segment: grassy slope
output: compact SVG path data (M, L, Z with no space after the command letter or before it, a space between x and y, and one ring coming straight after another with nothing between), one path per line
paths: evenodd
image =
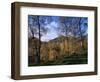
M69 56L65 56L59 59L52 61L48 61L44 63L39 65L33 64L32 63L28 66L42 66L55 65L68 65L81 64L87 64L87 54L80 54L82 55L76 54L74 54L70 56L68 57Z

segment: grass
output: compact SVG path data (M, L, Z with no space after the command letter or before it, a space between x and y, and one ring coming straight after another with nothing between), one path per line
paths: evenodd
M69 65L82 64L87 64L87 60L88 62L87 58L87 54L73 54L69 56L66 56L66 55L62 57L59 59L57 59L53 61L47 61L41 64L38 64L38 65L31 62L30 64L29 62L29 66L44 66L57 65Z

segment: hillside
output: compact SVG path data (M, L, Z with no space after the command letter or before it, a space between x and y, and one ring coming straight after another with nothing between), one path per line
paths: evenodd
M82 40L84 48L85 49L81 49L81 45L80 47L81 43L80 38L76 38L71 36L69 37L62 36L58 37L47 42L41 42L41 54L40 52L41 65L52 65L67 64L78 64L82 63L85 64L87 60L87 37L84 37ZM33 44L34 45L38 46L39 45L38 43L38 39L34 39L37 41L35 42L33 42L30 38L29 45L29 57L30 57L29 59L30 63L31 61L30 66L33 65L31 66L35 65L34 62L34 54L35 56L34 52L35 52L33 48Z

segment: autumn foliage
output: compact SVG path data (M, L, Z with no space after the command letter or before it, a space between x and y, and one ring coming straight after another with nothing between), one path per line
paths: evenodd
M61 61L62 58L63 60L65 56L66 58L66 62L67 62L67 57L71 57L72 56L73 58L73 54L75 57L75 54L80 57L82 56L83 58L86 58L87 56L87 37L84 37L83 42L84 49L81 49L80 45L81 45L80 39L79 38L69 37L61 36L58 38L54 38L56 39L51 40L48 42L41 42L41 46L40 55L41 53L40 57L41 63L39 64L44 65L47 63L45 62L51 62L50 64L52 65L52 62L51 61L56 62L57 60ZM35 38L34 41L31 37L29 40L29 54L28 52L30 59L30 63L31 61L30 65L37 65L34 63L36 51L36 48L33 49L33 46L37 46L38 44L38 39ZM66 39L69 38L69 43L68 43ZM62 64L64 63L58 63L60 62L56 63L57 64ZM77 58L76 56L76 60L77 62ZM79 62L77 63L81 63L83 62ZM86 59L85 59L86 61L88 60ZM67 64L67 63L66 63L63 64ZM69 44L69 48L68 47ZM74 62L73 63L74 65ZM84 65L84 62L83 63ZM84 57L83 56L84 55Z

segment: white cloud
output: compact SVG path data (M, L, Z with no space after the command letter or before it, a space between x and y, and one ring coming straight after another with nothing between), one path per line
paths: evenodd
M46 26L49 30L48 30L47 34L43 35L41 38L42 41L48 41L57 37L58 37L57 30L56 32L57 24L56 22L52 22Z

